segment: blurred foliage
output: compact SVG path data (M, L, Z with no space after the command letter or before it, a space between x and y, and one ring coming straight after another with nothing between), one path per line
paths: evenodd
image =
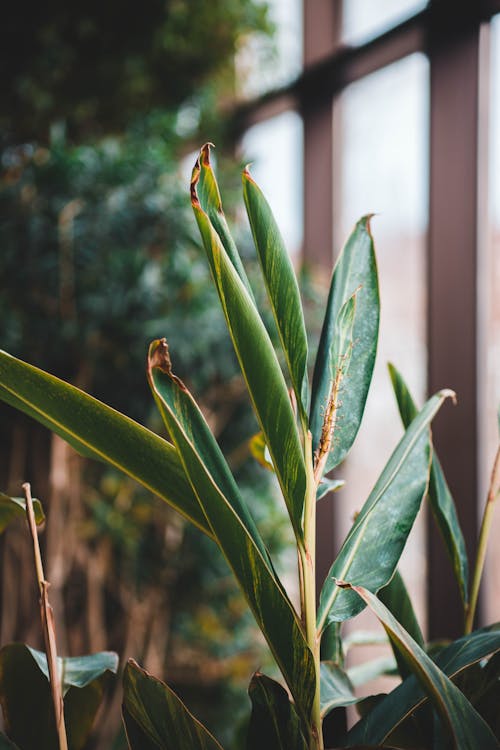
M255 516L275 552L282 549L290 531L281 508L275 502L271 476L250 458L248 440L257 429L247 398L196 232L185 185L188 178L174 165L183 141L175 132L181 114L157 112L135 123L122 135L74 147L57 138L48 147L31 144L4 149L0 185L0 237L4 283L0 293L1 347L81 386L118 409L161 430L145 378L146 347L152 338L167 335L176 370L197 394L223 449L230 459ZM58 534L52 514L62 514L68 535L62 543L65 567L62 623L70 653L107 647L142 661L160 675L165 672L180 694L188 698L202 718L228 740L245 712L247 675L267 662L266 650L225 563L215 545L132 482L102 466L82 461L78 504L56 507L57 495L48 504L47 555ZM228 195L239 193L240 171L228 168L223 153L220 157L222 180ZM12 410L2 406L2 439L11 443ZM248 229L240 228L251 274L253 265ZM97 585L99 606L88 606ZM37 476L28 476L37 491ZM295 566L295 560L285 560L283 566ZM102 640L92 641L98 629Z
M248 0L150 1L140 7L127 2L65 4L57 0L48 3L4 8L0 33L0 68L5 85L0 110L1 347L72 382L138 420L161 430L144 374L148 341L166 335L176 371L196 393L275 552L282 548L289 531L281 508L277 507L271 477L250 459L247 442L256 428L196 230L186 187L192 162L188 143L198 132L231 150L220 108L234 92L233 54L249 34L270 35L267 4ZM266 662L266 650L217 548L134 483L99 465L61 453L59 459L65 480L53 482L54 447L46 430L34 436L25 420L3 405L0 416L1 439L11 450L0 457L6 487L16 489L18 480L30 479L35 492L47 492L48 521L44 536L49 577L63 559L65 573L52 585L60 636L69 654L109 647L134 657L159 674L166 673L182 695L189 696L202 718L228 740L245 710L248 673ZM30 574L29 549L25 561L14 531L4 541L1 596L10 599L0 623L4 638L17 637L35 642L29 612L31 588L10 586L12 565ZM240 174L218 150L222 184L228 196L240 194ZM107 734L98 726L101 747L120 747L109 733L114 711L118 728L120 699L115 695L105 713ZM250 248L249 231L245 231L243 247ZM185 173L178 167L187 152ZM227 212L237 213L229 199Z
M175 109L189 102L199 101L202 93L213 88L215 78L231 84L231 60L243 38L249 34L269 35L270 27L266 3L238 0L147 0L139 5L129 0L121 1L77 0L69 5L63 0L50 0L50 3L9 3L2 10L2 23L0 27L0 69L4 92L0 104L0 130L9 143L35 139L47 142L50 126L57 121L65 121L72 138L87 138L91 135L122 131L136 114L145 114L156 108Z

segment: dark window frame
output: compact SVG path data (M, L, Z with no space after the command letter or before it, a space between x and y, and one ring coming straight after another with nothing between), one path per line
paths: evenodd
M478 387L478 301L476 288L481 214L478 207L485 204L487 175L480 162L488 102L481 80L487 71L490 18L500 11L500 0L469 0L460 4L453 0L431 0L425 9L357 48L344 46L340 43L342 0L304 0L304 71L297 80L240 108L234 121L237 132L289 109L297 109L304 121L304 256L311 262L326 268L332 267L333 245L336 134L333 119L333 101L348 85L417 51L427 55L430 67L429 176L429 218L427 234L427 338L428 355L427 388L430 393L448 385L456 390L460 401L454 409L448 408L435 420L433 438L456 502L470 560L476 557L479 507L478 477L480 430ZM430 517L427 538L427 605L429 638L458 637L463 632L462 607L438 530ZM335 503L318 505L318 582L323 580L332 559Z

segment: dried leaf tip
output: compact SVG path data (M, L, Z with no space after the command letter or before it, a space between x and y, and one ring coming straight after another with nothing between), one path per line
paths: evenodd
M150 370L156 368L157 368L170 375L172 369L168 345L166 339L162 338L154 341L150 346L148 360L148 365Z
M439 396L444 399L449 398L450 398L455 406L457 403L457 397L456 392L451 389L443 389L439 392Z
M201 161L203 165L209 167L210 165L210 149L215 147L213 143L207 141L202 147L200 151L200 155Z

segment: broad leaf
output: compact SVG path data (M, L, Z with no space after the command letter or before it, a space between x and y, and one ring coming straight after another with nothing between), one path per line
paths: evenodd
M123 682L124 686L123 701L125 725L131 750L147 750L154 748L165 750L222 750L221 746L202 724L191 714L179 698L168 686L139 667L133 660L129 660L124 672Z
M341 393L345 386L345 380L348 375L353 346L353 331L356 307L356 292L342 305L336 319L330 354L330 389L327 400L323 410L323 423L322 430L318 445L314 454L315 462L315 476L321 477L334 445L337 439L337 430L340 426L339 413L342 404Z
M429 697L454 741L454 745L461 750L493 749L498 747L498 743L488 726L449 678L470 664L500 647L500 630L485 629L460 639L444 649L435 663L399 624L385 606L371 592L361 587L353 587L354 591L366 602L382 623L389 636L404 656L413 674L379 703L373 711L356 724L348 734L344 746L351 747L361 743L383 743L404 719Z
M298 617L274 571L268 554L232 479L225 470L224 460L196 404L182 382L172 373L165 341L156 341L151 345L148 361L148 375L155 399L170 434L179 452L187 475L198 498L212 532L240 586L288 684L303 718L308 716L314 690L314 666L311 653L306 643Z
M253 301L229 257L217 232L203 208L198 197L197 188L200 179L201 163L199 158L193 171L191 190L193 208L203 241L214 281L243 375L246 381L254 409L269 450L297 538L303 537L301 525L306 487L306 476L304 459L298 431L286 384L270 339Z
M320 670L321 688L321 714L323 718L331 711L336 708L353 705L363 699L354 695L354 688L347 674L339 665L332 662L321 662Z
M59 435L82 454L108 463L118 468L159 496L207 534L211 534L197 500L185 476L175 448L169 443L134 421L73 386L0 350L0 398L16 408L26 413Z
M252 705L252 711L248 731L247 750L262 750L267 747L277 750L307 750L308 745L301 731L300 720L286 691L279 683L260 673L256 673L252 678L249 687L249 694Z
M429 500L435 518L444 540L447 552L451 560L464 605L468 603L468 562L464 539L462 534L453 499L442 470L438 457L434 454L432 463L429 490ZM407 386L401 375L393 365L389 363L389 371L399 410L404 427L408 427L418 411Z
M58 744L50 686L48 681L45 655L35 651L22 644L10 644L0 649L0 702L2 706L6 733L23 750L53 750ZM74 659L64 683L65 690L64 707L65 722L70 750L81 750L86 744L98 709L101 704L107 672L116 670L117 655L107 653ZM67 659L60 659L59 663L62 668ZM82 664L87 660L88 664L82 669Z
M407 589L401 576L397 569L389 584L380 590L378 595L383 604L387 607L399 622L420 647L424 648L424 639L413 608ZM401 678L405 679L410 673L407 665L400 653L391 642Z
M63 696L65 696L71 687L81 688L85 687L108 671L116 674L118 667L118 655L114 652L105 651L77 657L57 657L57 661ZM49 671L45 653L27 646L38 667L49 681Z
M316 496L317 501L321 499L330 493L335 492L345 486L345 480L330 479L326 477L323 477L322 481L319 483Z
M24 498L18 497L12 497L0 492L0 533L2 533L11 522L19 518L26 518L26 502ZM45 518L44 512L41 504L38 499L33 499L33 506L36 524L39 525L44 522Z
M362 585L374 592L386 585L393 575L427 488L431 454L429 424L446 397L452 395L452 391L441 391L430 399L412 423L394 451L353 525L325 581L321 594L318 615L318 627L321 632L328 622L346 620L365 608L362 600L349 590L339 588L336 584L336 579Z
M313 437L313 451L317 450L321 436L324 412L331 388L330 362L337 317L344 303L358 290L353 336L354 343L349 369L346 376L335 439L325 471L331 470L343 460L353 443L361 422L375 361L380 312L377 270L372 237L370 233L369 217L365 217L357 223L336 264L333 274L314 371L310 415L310 427Z
M243 191L245 204L257 253L261 266L271 306L285 356L300 412L306 424L306 413L308 406L308 391L307 368L308 345L299 288L291 260L269 205L262 192L246 169L243 174Z

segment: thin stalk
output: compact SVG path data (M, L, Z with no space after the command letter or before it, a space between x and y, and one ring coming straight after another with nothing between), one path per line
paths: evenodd
M316 537L316 483L314 478L312 454L312 436L308 430L305 437L305 453L307 472L307 491L304 512L304 543L299 545L299 560L301 571L301 581L303 588L301 597L302 611L302 617L305 627L307 643L313 655L315 666L316 684L311 717L311 730L310 750L323 750L323 743L320 708L320 652L316 626L316 592L315 569Z
M56 727L59 744L59 750L68 750L68 746L64 718L63 700L58 667L55 628L53 612L48 599L48 591L49 583L45 579L35 519L30 484L26 483L21 486L25 495L27 520L33 547L36 573L40 596L40 603L42 626L44 637L49 674L51 691L54 708Z
M491 528L496 501L500 493L500 448L499 446L494 462L488 494L480 531L477 555L472 582L470 599L466 614L465 625L465 634L469 634L472 630L473 626L481 580L483 570L485 561L488 540Z

